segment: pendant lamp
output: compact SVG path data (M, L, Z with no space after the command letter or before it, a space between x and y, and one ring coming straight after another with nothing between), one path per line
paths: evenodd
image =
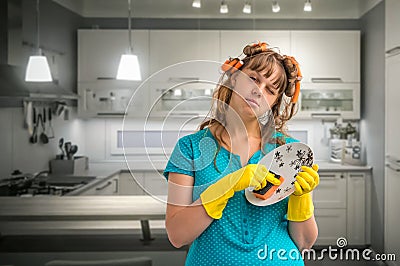
M25 76L25 81L30 82L51 82L52 78L48 62L46 57L42 55L42 52L40 48L40 32L39 21L40 15L39 4L39 0L37 0L36 5L36 29L37 33L36 40L36 50L37 54L29 57L28 63Z
M141 76L138 58L137 56L133 54L133 51L131 37L131 0L128 0L128 28L129 48L128 53L122 55L120 61L117 74L117 80L141 80Z

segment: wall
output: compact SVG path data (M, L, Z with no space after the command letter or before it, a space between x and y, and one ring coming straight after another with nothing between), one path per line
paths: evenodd
M384 19L385 15L384 2L380 2L375 8L371 10L360 19L362 32L362 74L362 85L363 89L361 102L362 106L361 112L362 116L361 131L361 137L362 143L367 147L367 163L373 167L372 189L371 193L372 211L372 222L373 228L371 235L372 248L379 252L383 252L383 239L384 191L384 143L385 99L385 41L385 24Z
M56 154L60 153L58 146L58 139L63 136L65 141L70 141L74 144L78 145L79 149L76 155L85 154L85 142L83 137L84 133L85 125L83 121L76 118L76 108L71 108L70 113L69 120L64 120L64 116L54 117L52 122L55 138L50 140L48 144L40 144L42 143L32 144L29 141L29 136L27 130L23 128L24 116L22 108L2 108L0 114L0 123L2 126L0 132L0 147L2 147L0 155L0 178L9 176L13 170L18 169L23 172L28 172L32 173L47 169L49 160L54 158ZM39 135L42 131L42 128L38 128ZM47 129L46 134L50 130L46 124Z

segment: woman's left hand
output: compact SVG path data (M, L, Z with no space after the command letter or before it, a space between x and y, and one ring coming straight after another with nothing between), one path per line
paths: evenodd
M287 216L287 220L298 222L302 222L307 220L313 216L314 210L314 206L312 200L312 196L309 192L313 191L318 184L319 184L318 165L314 164L312 167L302 166L301 171L297 174L296 179L295 186L295 190L292 195L289 196Z
M296 181L294 185L295 186L295 190L293 194L296 196L300 196L306 193L308 193L315 189L316 186L318 186L319 182L318 166L319 165L315 164L311 166L313 167L302 166L301 169L302 171L299 172L296 177Z

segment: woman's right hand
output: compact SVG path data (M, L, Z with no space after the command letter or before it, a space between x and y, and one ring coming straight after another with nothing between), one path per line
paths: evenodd
M222 217L222 212L230 198L234 196L234 192L243 190L249 187L252 187L257 190L266 186L267 182L270 182L275 185L279 185L280 181L275 178L273 174L269 173L265 166L256 164L249 164L234 172L223 177L213 184L208 187L200 196L202 204L209 216L215 219L218 219Z
M268 170L264 165L256 164L249 164L230 174L233 185L234 183L233 190L236 191L240 191L245 189L249 187L253 187L256 191L257 190L261 189L266 186L268 181L274 185L280 185L280 180L274 177L274 175L268 171Z

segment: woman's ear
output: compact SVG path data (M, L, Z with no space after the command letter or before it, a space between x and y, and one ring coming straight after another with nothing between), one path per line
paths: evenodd
M231 75L230 80L232 87L235 87L236 83L236 80L238 76L238 72L240 71L237 71Z

